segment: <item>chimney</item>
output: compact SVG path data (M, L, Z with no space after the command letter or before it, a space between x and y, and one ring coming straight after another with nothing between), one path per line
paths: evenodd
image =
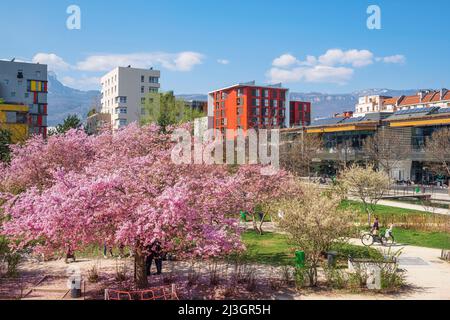
M423 91L421 91L418 93L420 100L421 103L423 99Z

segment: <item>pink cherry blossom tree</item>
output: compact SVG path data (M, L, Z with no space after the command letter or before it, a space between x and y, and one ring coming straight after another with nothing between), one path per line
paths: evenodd
M132 125L114 134L107 132L91 137L80 131L70 131L66 134L50 137L47 142L35 137L24 145L13 149L11 165L1 167L0 196L7 201L1 207L7 221L2 225L2 231L20 248L35 242L34 250L50 253L70 247L74 250L93 244L125 245L133 248L135 255L137 287L145 288L148 284L145 268L145 260L148 246L156 240L160 241L165 252L175 252L179 256L212 257L243 249L240 239L240 228L235 216L240 204L247 199L235 191L241 189L242 180L223 166L187 165L174 165L170 158L173 143L170 138L170 132L162 134L158 127L153 125L142 127Z

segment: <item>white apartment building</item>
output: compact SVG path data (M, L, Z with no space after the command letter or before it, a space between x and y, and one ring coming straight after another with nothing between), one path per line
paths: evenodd
M160 71L151 69L142 69L129 67L118 67L111 71L101 78L102 91L101 106L101 113L111 114L111 125L114 130L132 123L140 121L141 116L145 114L143 108L149 93L157 93L160 88Z
M354 116L359 117L364 116L369 113L375 113L384 111L388 111L387 110L383 110L383 101L389 97L382 96L378 95L373 95L371 96L366 96L360 97L358 103L355 108L355 112Z

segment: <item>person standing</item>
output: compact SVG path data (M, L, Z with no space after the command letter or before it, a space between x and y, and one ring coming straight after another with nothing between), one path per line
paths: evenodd
M162 272L162 266L163 254L161 246L161 244L159 241L155 241L154 243L150 245L148 249L149 253L149 254L146 259L146 270L147 276L151 276L151 267L153 260L155 260L156 270L157 268L157 273L155 274L160 275Z

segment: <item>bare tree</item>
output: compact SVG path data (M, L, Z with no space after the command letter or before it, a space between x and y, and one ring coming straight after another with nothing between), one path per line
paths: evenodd
M292 139L286 138L282 141L281 156L281 163L284 169L296 175L310 177L312 162L317 156L321 149L323 144L322 140L319 135L308 134L303 131Z
M400 143L398 134L394 131L389 129L385 129L377 132L374 136L366 138L363 145L363 149L365 153L371 160L375 162L377 166L383 168L391 178L392 171L398 164L402 160L406 159L410 151L410 145Z
M384 172L380 171L376 171L372 165L368 165L366 168L354 165L342 171L339 180L350 195L355 197L363 203L364 209L368 216L368 225L371 226L371 217L375 210L376 205L383 197L389 189L390 183L390 177Z
M435 171L444 173L448 176L450 176L450 128L443 128L433 133L431 137L426 139L425 150L427 154L436 164ZM450 193L450 180L449 182L449 195Z

